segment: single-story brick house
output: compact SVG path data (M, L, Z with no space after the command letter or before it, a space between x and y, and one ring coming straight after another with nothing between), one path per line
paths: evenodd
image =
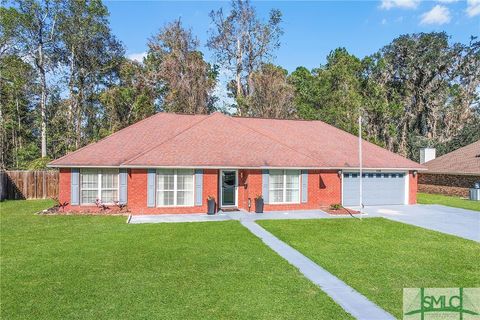
M359 205L359 184L358 141L357 137L320 121L286 120L234 117L218 113L207 115L185 115L166 113L159 113L51 162L48 166L60 169L59 201L69 203L67 210L74 211L95 210L94 201L99 198L104 204L118 201L127 205L132 214L191 213L205 213L207 209L207 197L215 197L218 207L254 210L254 197L263 196L265 204L265 211L282 210L313 209L338 203L347 206ZM417 170L423 170L423 166L368 142L363 142L363 192L365 205L386 204L412 204L416 202L417 182Z
M424 163L428 170L419 174L419 189L421 192L460 196L464 197L468 197L469 193L469 188L473 187L474 183L480 181L480 140L449 153Z

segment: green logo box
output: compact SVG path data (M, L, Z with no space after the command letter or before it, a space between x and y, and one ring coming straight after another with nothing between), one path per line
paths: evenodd
M404 288L403 293L403 319L406 320L459 320L480 320L480 288Z

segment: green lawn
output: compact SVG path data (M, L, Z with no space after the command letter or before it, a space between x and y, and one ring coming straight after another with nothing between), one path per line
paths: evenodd
M281 239L295 248L363 294L368 298L397 317L402 318L402 288L433 287L480 287L480 245L475 242L380 218L369 218L362 221L355 219L292 220L262 221L257 222Z
M287 318L345 319L350 317L324 293L306 279L296 270L235 221L206 223L127 225L124 217L100 216L39 216L32 213L52 205L51 201L9 201L0 204L1 240L1 319L8 319L247 319L276 319Z
M463 199L459 197L441 195L435 194L417 193L417 202L420 204L436 204L466 209L480 211L480 201L474 201Z

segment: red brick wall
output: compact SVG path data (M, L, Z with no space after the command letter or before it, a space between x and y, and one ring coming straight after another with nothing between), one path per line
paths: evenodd
M73 206L70 204L71 200L70 194L71 192L71 168L61 168L59 172L59 202L68 202L68 204L63 211L68 212L99 212L102 210L96 206L85 206L75 205ZM119 210L116 206L111 206L108 212L115 212Z
M69 204L67 208L64 209L70 209L70 203L71 181L71 169L69 168L60 168L59 175L59 200L61 203L68 202Z
M409 204L416 204L416 199L417 189L418 183L417 185L418 179L418 175L417 173L414 177L413 171L410 171L409 174Z
M480 176L470 175L454 175L442 174L424 173L420 173L418 181L419 185L418 187L420 192L449 195L465 197L469 197L469 188L471 188L476 181L480 181Z
M207 213L207 196L214 196L218 206L219 200L219 170L211 169L204 170L203 181L203 202L202 206L162 208L147 208L147 169L130 169L128 172L128 208L132 214L186 213ZM265 204L264 211L312 209L315 209L337 203L341 203L341 178L336 170L325 171L321 170L309 170L308 185L308 202L295 204ZM251 206L250 210L254 211L254 201L255 197L262 194L262 170L239 170L238 203L238 207L248 211L248 200L251 199ZM60 176L59 197L60 201L65 201L70 202L70 169L60 169ZM417 182L417 177L413 177L413 172L409 172L409 204L416 204ZM97 207L73 206L69 206L65 209L68 211L97 211Z
M128 208L132 214L157 214L162 213L166 214L185 213L207 213L207 197L211 195L218 199L218 170L209 169L204 170L203 179L203 202L202 206L172 207L157 207L151 208L147 207L147 169L131 169L128 178Z
M265 204L264 211L289 210L314 209L336 203L341 203L341 180L338 176L337 171L330 171L310 170L308 180L308 203L286 204ZM255 211L254 202L255 197L262 194L262 174L261 170L239 170L239 190L238 194L239 202L239 208L248 210L248 198L251 198L251 211ZM245 187L245 181L247 186Z

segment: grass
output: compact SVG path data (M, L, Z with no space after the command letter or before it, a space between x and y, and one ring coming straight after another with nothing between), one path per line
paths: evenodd
M32 213L51 206L51 201L8 201L0 204L1 240L1 296L1 319L234 319L290 319L295 318L342 319L351 318L322 291L235 221L204 223L127 225L124 217L102 216L40 216Z
M355 219L338 219L275 221L259 221L259 224L295 248L363 294L368 298L398 318L402 318L402 288L435 287L480 287L480 245L475 242L380 218L369 218L362 221Z
M460 198L460 197L440 195L436 194L417 193L417 202L420 204L436 204L466 209L471 210L480 211L480 201L474 201Z

